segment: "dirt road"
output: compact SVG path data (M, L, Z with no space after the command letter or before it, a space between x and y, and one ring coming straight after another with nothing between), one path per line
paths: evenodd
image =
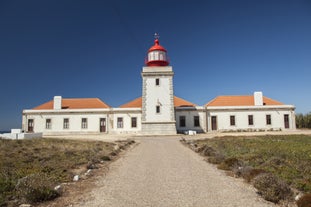
M254 188L241 180L226 176L224 172L216 169L216 167L204 161L203 158L181 144L177 138L150 138L137 139L140 144L128 152L121 158L110 165L110 169L107 175L99 179L94 188L87 197L74 206L78 207L89 206L113 206L159 206L163 207L192 206L199 207L208 206L215 207L232 206L241 207L245 206L250 207L259 207L276 206L264 200L257 195Z

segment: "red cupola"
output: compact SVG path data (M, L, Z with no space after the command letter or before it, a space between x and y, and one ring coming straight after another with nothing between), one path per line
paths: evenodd
M148 51L148 52L145 63L148 66L165 66L169 65L169 61L167 56L167 52L165 48L159 44L159 37L156 33L155 35L155 39L154 44Z

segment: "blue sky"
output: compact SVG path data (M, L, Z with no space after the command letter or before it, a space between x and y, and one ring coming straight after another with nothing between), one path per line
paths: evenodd
M67 98L98 97L108 104L115 107L141 96L141 72L147 50L153 45L153 34L157 31L160 35L160 42L168 51L174 72L174 89L176 95L199 105L203 105L218 95L249 95L256 91L263 91L264 95L287 104L295 104L297 113L311 112L311 1L295 0L162 0L155 1L145 0L124 1L120 0L83 0L62 1L58 0L1 0L0 5L0 69L1 73L0 102L0 130L21 127L21 115L23 109L29 109L50 100L57 94Z

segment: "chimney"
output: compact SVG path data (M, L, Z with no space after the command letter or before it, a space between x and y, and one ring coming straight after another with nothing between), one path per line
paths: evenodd
M257 106L263 106L263 93L261 92L254 92L254 105Z
M62 97L60 96L54 96L54 103L53 108L54 110L58 110L62 109Z

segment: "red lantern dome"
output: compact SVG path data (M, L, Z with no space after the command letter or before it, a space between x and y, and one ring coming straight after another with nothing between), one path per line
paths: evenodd
M165 48L159 44L159 37L156 33L155 38L154 44L148 51L148 52L145 63L148 66L165 66L169 65L169 61L167 56L167 52Z

